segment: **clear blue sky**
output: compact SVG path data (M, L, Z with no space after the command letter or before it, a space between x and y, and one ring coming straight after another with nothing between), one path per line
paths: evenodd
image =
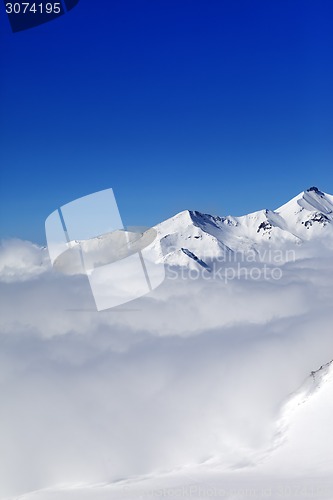
M109 187L114 189L125 225L152 225L186 208L224 215L231 213L237 215L265 207L275 208L305 188L314 185L333 193L333 2L329 0L81 0L77 7L63 17L33 29L12 34L2 4L0 9L1 77L1 237L20 237L44 243L44 220L55 208L78 197Z

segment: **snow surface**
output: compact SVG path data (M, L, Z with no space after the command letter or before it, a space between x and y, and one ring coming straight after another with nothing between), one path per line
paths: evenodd
M121 498L126 500L169 498L193 498L197 500L204 498L223 498L231 500L237 500L269 498L276 500L282 498L290 499L295 498L303 499L312 498L319 500L331 500L333 491L333 450L329 432L333 416L333 363L331 362L311 374L298 391L288 399L282 410L282 416L278 422L274 446L277 448L274 453L256 457L257 463L249 468L243 466L232 471L224 470L217 461L212 460L200 465L186 466L168 473L160 474L153 474L125 479L109 484L74 485L69 486L63 485L34 492L13 498L20 500L114 500Z

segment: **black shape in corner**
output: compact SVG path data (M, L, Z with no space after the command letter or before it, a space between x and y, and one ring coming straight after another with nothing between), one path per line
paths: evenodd
M78 4L80 0L64 0L66 7L67 11L71 10L72 9Z

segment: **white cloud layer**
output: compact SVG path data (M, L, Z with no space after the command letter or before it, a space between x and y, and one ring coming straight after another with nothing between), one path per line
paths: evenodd
M105 482L140 474L147 474L215 459L224 469L249 467L271 447L282 405L290 393L296 390L311 371L333 358L332 318L333 264L331 259L307 259L284 266L281 281L263 281L237 280L231 282L195 280L167 280L149 296L109 311L97 313L86 276L63 276L48 268L45 251L27 242L11 241L2 243L0 254L0 392L0 498L60 484Z
M2 240L0 243L0 281L10 283L10 282L25 281L44 273L49 266L49 262L48 253L46 249L27 241L14 239L12 240Z

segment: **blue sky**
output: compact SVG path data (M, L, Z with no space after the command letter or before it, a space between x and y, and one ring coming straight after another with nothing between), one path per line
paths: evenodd
M1 74L1 198L1 237L20 237L44 243L44 220L55 208L76 198L113 186L124 222L129 225L152 225L184 209L197 209L209 213L238 215L266 207L275 208L302 190L315 184L326 192L333 192L333 5L331 1L288 0L140 0L80 0L79 5L63 17L33 29L12 34L2 6L0 12Z

